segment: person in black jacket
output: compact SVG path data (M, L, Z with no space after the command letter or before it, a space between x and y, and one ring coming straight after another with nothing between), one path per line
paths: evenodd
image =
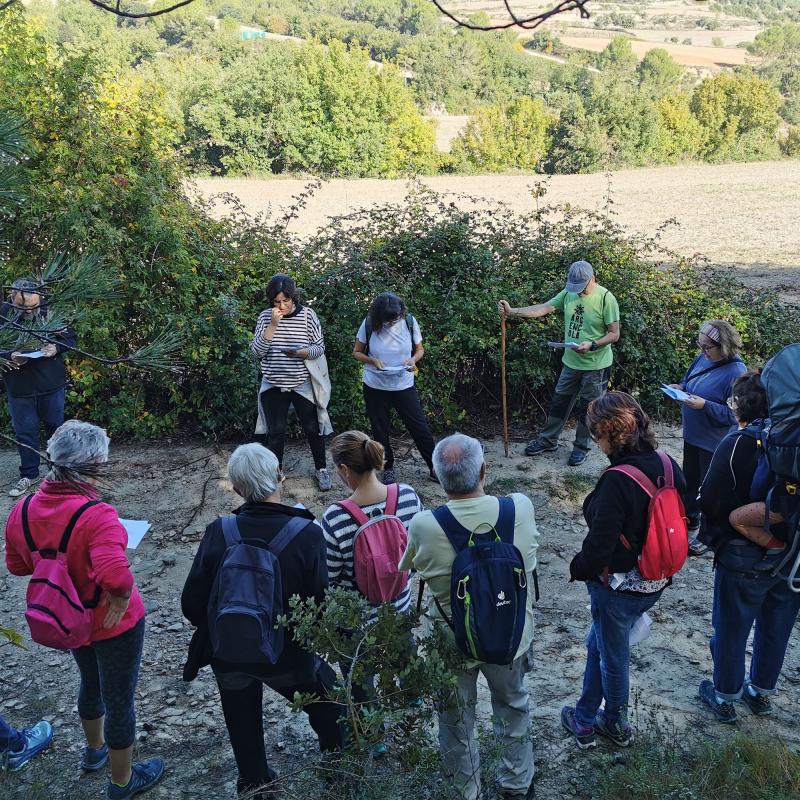
M9 492L10 496L17 497L29 491L38 480L40 459L38 453L40 424L44 425L47 440L64 421L64 405L67 377L62 353L75 345L76 337L71 328L65 327L59 331L47 334L47 338L55 341L41 342L41 357L31 359L17 349L0 352L0 358L5 359L10 365L3 375L7 394L9 411L17 440L23 445L18 447L20 459L20 479ZM35 350L39 340L30 329L40 328L48 313L41 286L31 278L19 278L13 282L10 300L0 305L0 330L16 335L18 346L28 352Z
M581 696L574 707L564 706L561 716L562 725L583 749L594 746L597 732L622 747L633 742L633 730L627 721L629 686L629 636L634 623L655 604L670 579L650 581L640 574L637 564L648 528L650 496L631 477L621 472L608 469L601 476L595 488L584 501L583 511L589 530L581 549L570 564L571 580L585 581L591 601L592 626L587 639L587 659ZM589 404L586 422L592 436L609 459L612 467L629 465L638 469L656 485L664 477L665 471L649 419L634 398L624 392L611 392ZM675 487L681 494L685 489L685 478L674 460L667 456L671 464Z
M768 414L766 393L757 373L749 372L739 377L734 384L730 404L741 428L726 435L717 448L700 489L699 505L707 521L707 534L715 554L716 565L712 611L713 634L710 643L713 665L713 680L702 680L698 693L720 722L733 723L737 717L734 701L742 698L755 714L768 714L772 710L770 696L775 694L789 639L800 608L800 594L790 591L785 579L771 574L784 553L786 529L782 524L771 525L772 540L764 548L741 535L730 523L730 512L760 498L751 496L759 453L758 432ZM755 623L749 678L745 678L745 659L748 637Z
M336 682L333 670L315 654L304 649L294 641L290 630L285 631L282 655L274 666L224 662L212 657L207 618L209 601L215 577L226 550L220 518L207 527L184 587L181 600L183 614L197 629L192 639L183 678L191 682L202 667L210 664L217 679L224 716L239 773L237 788L241 794L269 785L278 776L267 764L262 717L262 683L291 701L295 692L312 693L324 699ZM246 502L234 511L241 539L260 540L268 544L292 517L301 517L309 521L277 557L280 565L285 610L289 610L289 598L294 595L322 601L328 586L325 542L322 530L307 510L281 504L282 476L276 455L258 443L252 443L237 447L228 463L228 473L234 489ZM304 707L324 753L343 747L343 729L339 722L345 713L342 705L322 700Z

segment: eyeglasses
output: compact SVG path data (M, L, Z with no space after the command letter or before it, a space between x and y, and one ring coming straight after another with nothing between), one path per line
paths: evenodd
M281 484L286 480L286 477L282 470L279 469L277 473L277 479L280 485Z
M715 344L708 345L704 344L697 340L696 343L697 345L704 353L719 347L719 344L713 343Z

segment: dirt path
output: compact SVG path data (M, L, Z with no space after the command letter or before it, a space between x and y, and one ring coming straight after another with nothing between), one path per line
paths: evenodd
M138 694L139 756L162 754L169 764L165 780L148 798L225 800L234 797L235 768L229 748L215 684L207 669L188 687L181 679L181 669L191 631L181 618L178 597L205 524L238 504L223 475L230 448L165 442L113 448L114 465L110 478L114 502L124 517L149 519L155 525L138 549L129 553L148 611L148 630ZM540 799L586 797L586 777L609 751L602 745L590 756L577 752L558 730L560 705L575 699L580 686L584 655L583 640L589 620L585 587L567 582L568 563L586 532L579 512L581 499L605 464L596 451L579 470L566 470L566 449L536 461L521 456L521 443L514 444L512 458L504 459L499 441L486 443L490 492L526 491L534 501L541 534L540 565L542 596L537 615L536 667L529 680L533 698L537 759L546 772L537 795ZM652 714L680 733L687 730L721 734L695 698L697 684L711 669L708 645L712 577L710 558L692 560L655 608L653 634L633 653L633 716L642 726ZM82 744L76 710L76 671L69 656L28 643L29 652L0 647L0 712L13 723L24 724L45 715L57 729L53 747L25 771L0 782L0 797L18 800L80 800L102 796L103 776L81 777L77 765ZM267 750L273 767L285 773L316 760L314 737L303 718L291 714L277 695L267 692L265 706ZM800 745L800 730L794 723L800 702L800 645L795 637L789 648L773 719L758 719L743 710L739 729L772 734ZM287 492L291 501L302 501L318 515L338 496L336 489L325 496L315 491L306 447L294 443L287 451ZM0 624L20 627L26 581L9 576L0 566ZM418 487L427 507L442 502L440 489L427 481L423 462L413 454L399 461L398 476ZM0 474L5 475L0 511L4 516L12 505L4 491L14 480L16 456L5 449L0 452ZM658 433L667 450L677 455L681 442L673 430L663 428ZM480 695L483 721L491 717L485 691Z
M796 220L800 219L800 161L680 166L618 171L610 177L614 219L632 233L652 236L668 219L677 222L663 230L662 244L683 255L703 254L715 265L737 267L744 282L754 286L783 288L788 298L800 301L800 239L796 234ZM371 179L355 180L336 179L325 182L292 225L294 231L306 237L325 225L331 218L365 207L402 202L409 190L407 181ZM458 206L466 208L475 204L486 208L504 202L520 213L529 213L537 207L530 190L542 176L490 176L426 177L424 184L451 197ZM201 195L210 196L225 192L235 194L251 213L281 212L308 182L295 179L201 179L196 184ZM549 181L545 204L565 204L603 212L608 196L608 179L602 174L553 176Z

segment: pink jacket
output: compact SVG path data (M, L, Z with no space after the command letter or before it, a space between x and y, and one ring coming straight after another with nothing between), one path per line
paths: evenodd
M127 544L127 533L119 521L117 511L110 505L102 502L84 511L74 529L67 551L68 570L80 597L85 603L93 600L98 586L111 595L124 596L130 593L130 601L125 614L118 625L110 629L102 628L107 607L102 602L93 612L92 641L107 640L132 629L145 615L144 604L136 587L125 552ZM32 536L38 548L57 548L70 519L77 509L93 496L85 497L68 484L45 481L32 498L28 510L28 520ZM33 571L33 560L24 536L21 513L24 497L11 510L6 525L6 564L10 573L20 576L30 575Z

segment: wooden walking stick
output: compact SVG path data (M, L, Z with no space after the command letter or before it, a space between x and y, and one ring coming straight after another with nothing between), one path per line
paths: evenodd
M509 453L508 409L507 404L506 360L506 317L504 313L501 317L501 381L502 403L503 425L503 436L505 456L508 457Z

